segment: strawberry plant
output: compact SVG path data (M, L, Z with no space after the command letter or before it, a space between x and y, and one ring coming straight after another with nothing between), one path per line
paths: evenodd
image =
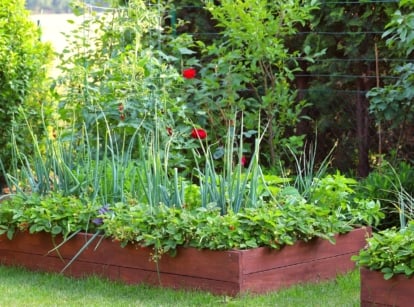
M374 235L366 240L368 244L366 248L360 251L359 255L352 256L352 258L358 265L366 267L372 270L376 270L381 271L384 275L384 279L389 279L398 274L403 274L409 277L414 275L414 221L410 221L405 229L399 230L395 227L372 234Z

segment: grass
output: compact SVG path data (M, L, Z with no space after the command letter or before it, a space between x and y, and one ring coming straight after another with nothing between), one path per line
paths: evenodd
M0 266L0 306L4 307L33 306L120 306L181 306L258 306L309 307L313 306L334 307L359 306L359 275L358 271L339 276L333 281L302 285L264 295L243 295L233 298L222 296L215 296L206 292L173 290L139 285L132 286L112 282L95 277L83 279L74 279L55 274L29 272L23 269Z

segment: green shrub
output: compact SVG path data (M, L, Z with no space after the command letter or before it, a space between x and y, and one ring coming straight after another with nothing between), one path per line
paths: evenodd
M81 231L94 231L95 226L91 221L97 214L97 207L78 198L73 196L64 196L56 192L45 197L38 194L24 195L16 195L12 198L2 202L0 209L0 234L6 233L8 238L11 239L16 231L29 231L30 233L43 232L48 232L53 235L62 234L65 238L71 234Z
M2 0L0 4L0 103L1 107L0 116L1 127L0 134L0 157L7 169L10 165L11 153L11 136L14 132L16 144L28 152L31 148L31 143L24 128L26 124L24 119L19 113L19 106L25 109L36 133L44 129L41 114L50 117L50 107L47 101L48 89L46 84L48 69L52 59L52 51L50 45L40 41L40 34L39 30L29 17L29 12L24 9L24 0Z
M360 182L356 193L362 198L368 198L377 200L381 202L382 210L386 216L379 226L380 229L384 229L400 225L400 221L401 205L404 197L409 198L414 196L414 167L409 163L404 161L393 165L385 160L382 164L375 169L364 179Z
M374 233L373 236L367 239L367 247L360 251L359 255L353 256L352 259L357 262L358 265L366 267L372 270L377 270L384 273L384 279L389 279L396 274L403 274L409 277L414 274L414 220L408 223L407 227L401 230L395 228L386 229L377 233Z

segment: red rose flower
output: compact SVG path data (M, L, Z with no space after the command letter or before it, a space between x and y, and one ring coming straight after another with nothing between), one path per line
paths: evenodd
M191 137L197 139L205 139L207 137L207 133L204 129L198 128L193 128L192 132L191 133Z
M167 131L167 133L170 137L173 133L173 131L171 127L167 127L166 129Z
M192 68L186 68L188 69L184 69L182 73L184 78L188 79L192 79L195 78L196 74L196 69Z
M247 160L245 156L242 156L240 160L241 167L242 165L244 167L246 164Z

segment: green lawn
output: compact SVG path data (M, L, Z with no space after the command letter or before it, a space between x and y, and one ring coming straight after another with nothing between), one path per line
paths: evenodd
M18 268L12 268L0 266L0 307L18 306L123 306L210 306L270 306L297 307L304 306L309 307L313 306L324 307L336 306L340 307L353 306L359 306L359 272L355 271L347 275L339 276L336 280L293 287L285 290L264 295L244 295L233 298L212 295L208 293L195 291L178 291L145 286L130 286L103 280L98 278L74 279L55 274L34 273Z

